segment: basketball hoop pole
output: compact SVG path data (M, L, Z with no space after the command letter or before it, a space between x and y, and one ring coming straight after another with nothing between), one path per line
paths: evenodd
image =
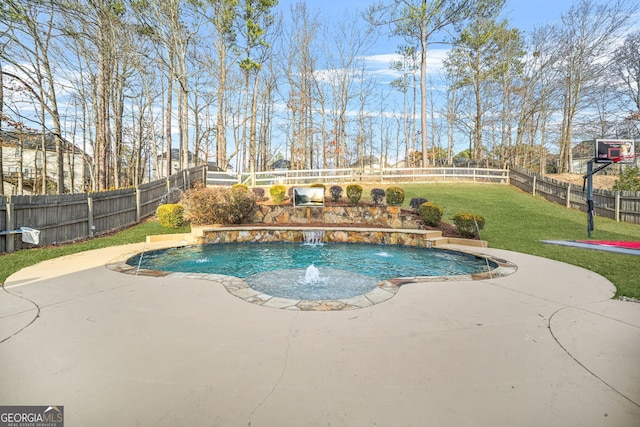
M594 174L604 169L608 166L614 162L605 163L600 166L594 170L593 166L595 159L587 161L587 173L583 177L583 192L584 190L584 181L586 181L587 191L587 225L588 237L591 237L591 234L594 229L594 213L593 190L593 182L592 178Z

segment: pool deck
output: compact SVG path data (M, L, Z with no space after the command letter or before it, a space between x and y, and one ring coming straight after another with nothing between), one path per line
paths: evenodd
M487 254L516 263L517 271L511 275L476 280L418 283L403 286L387 301L358 309L323 312L281 309L252 304L229 293L219 282L197 278L122 274L105 266L121 256L168 245L162 242L101 249L50 260L12 274L0 292L0 405L64 405L66 426L340 426L638 426L640 418L640 303L612 300L615 289L606 279L588 270L537 257L489 248Z

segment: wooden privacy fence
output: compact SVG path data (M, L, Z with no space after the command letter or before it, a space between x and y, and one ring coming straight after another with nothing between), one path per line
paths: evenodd
M178 173L167 178L144 184L134 188L95 193L52 195L13 196L0 197L0 252L12 252L21 247L20 233L14 232L21 227L28 227L40 231L40 245L58 244L92 237L135 224L155 213L157 207L161 202L168 203L176 202L179 198L182 190L190 188L193 182L205 182L206 166L199 166Z
M587 212L587 197L586 190L581 186L552 179L519 167L511 167L510 172L510 184L530 194L540 196L551 202ZM593 196L596 215L609 218L621 222L640 224L640 192L620 191L622 192L594 189Z

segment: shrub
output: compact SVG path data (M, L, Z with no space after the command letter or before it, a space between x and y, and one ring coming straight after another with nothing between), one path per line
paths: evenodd
M324 184L320 183L313 183L308 186L311 188L321 188L326 189L326 186Z
M351 205L354 206L358 203L361 197L363 191L362 186L361 186L357 184L352 184L347 186L346 191L347 198L349 199Z
M240 183L238 183L231 186L232 190L244 191L248 191L248 186L244 184Z
M426 225L435 227L439 225L443 214L443 209L439 206L429 202L425 202L418 206L418 213L425 223Z
M394 206L401 206L404 201L405 195L404 190L398 187L389 187L386 191L386 201L387 205Z
M330 187L329 191L331 196L331 200L334 202L338 202L341 197L343 192L342 186L334 185Z
M289 199L293 199L294 195L294 187L292 186L293 187L289 187L287 191L287 195Z
M226 216L225 222L233 224L240 224L252 218L256 211L257 210L256 197L255 193L249 192L247 187L243 188L234 186L231 190L223 195L225 204Z
M286 190L285 186L278 184L277 184L270 187L270 193L272 201L277 204L281 203L285 200Z
M178 228L184 225L184 215L183 217L184 209L182 205L176 204L164 204L157 207L156 214L161 225L165 228Z
M469 213L456 213L453 218L454 223L459 233L462 237L466 237L471 238L479 237L479 230L483 229L485 224L485 220L482 216Z
M428 202L428 200L424 198L412 198L410 201L410 207L416 212L418 212L421 205Z
M257 209L255 193L239 188L203 188L190 190L186 192L181 202L184 207L185 219L189 220L193 225L220 224L237 224L251 218Z
M628 166L623 169L619 179L617 179L612 187L613 191L640 191L640 168L631 166Z
M371 191L371 196L373 203L377 206L381 204L385 197L385 190L378 188L373 188Z
M201 225L221 223L220 218L220 214L217 209L220 199L220 192L225 189L219 188L210 188L205 187L201 188L191 189L184 193L182 198L181 203L184 208L184 218L193 225Z
M264 199L265 191L263 188L258 187L254 187L253 189L252 187L252 192L255 194L258 199L259 200L260 200Z

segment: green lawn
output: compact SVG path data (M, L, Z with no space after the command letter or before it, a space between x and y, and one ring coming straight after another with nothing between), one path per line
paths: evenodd
M490 247L510 250L540 256L573 264L592 270L608 278L617 287L617 295L640 298L640 258L636 256L543 244L540 240L587 240L587 228L586 213L570 209L527 194L514 187L503 185L469 184L423 184L421 185L403 185L406 194L405 205L414 197L423 197L441 206L444 210L443 221L450 222L455 213L466 212L483 215L487 222L481 233L482 238L488 242ZM595 217L595 229L590 238L600 240L640 240L640 225L621 223L601 217Z
M463 212L479 214L485 217L486 224L480 235L492 247L516 251L562 261L592 270L608 278L617 288L617 296L640 298L640 259L636 256L543 244L539 240L587 240L586 214L550 203L541 198L532 196L506 185L470 184L416 184L402 186L406 193L405 204L407 208L411 198L422 197L443 207L443 220L450 223L454 213ZM4 282L9 275L24 267L48 259L73 253L115 245L140 242L148 235L176 232L188 232L188 228L173 230L164 229L155 221L149 221L110 236L103 237L84 242L55 247L26 250L0 256L0 282ZM606 240L640 240L640 225L633 225L596 217L593 239ZM364 189L362 198L368 201L370 189Z
M0 283L4 283L8 276L27 266L46 260L75 253L112 246L121 245L132 243L145 242L146 236L151 235L190 232L190 227L185 227L178 229L168 229L164 228L156 221L147 221L114 234L85 241L57 246L37 248L26 250L21 250L13 253L0 255Z

